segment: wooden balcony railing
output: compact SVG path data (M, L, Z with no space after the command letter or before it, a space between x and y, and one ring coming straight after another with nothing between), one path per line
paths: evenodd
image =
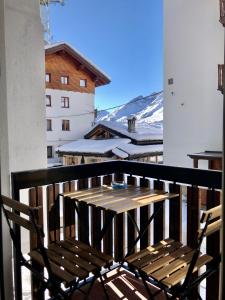
M57 200L59 192L93 187L111 183L112 178L120 179L126 177L129 184L146 186L160 189L164 188L172 192L176 192L180 195L171 201L167 200L164 208L157 216L138 246L143 249L151 242L157 242L167 235L176 239L186 241L190 246L194 246L198 230L200 213L199 192L200 188L207 189L207 200L206 209L211 208L219 203L222 177L221 172L217 171L172 167L168 166L124 161L112 161L95 164L63 167L33 171L18 172L12 174L12 180L13 198L21 200L22 194L27 193L29 204L33 206L43 205L43 209L40 215L40 223L45 224L47 240L55 241L61 238L75 237L85 242L89 240L92 244L102 227L102 219L107 220L108 215L96 209L81 208L82 218L86 220L86 228L82 232L72 203ZM122 217L116 219L106 234L102 245L98 245L107 253L114 255L115 260L119 260L133 242L137 233L133 224L125 213ZM206 299L218 299L219 281L219 274L215 274L207 280L206 289ZM157 210L157 203L149 207L135 210L131 212L137 219L141 228L145 227L150 211ZM213 255L218 253L220 248L219 234L216 233L206 239L207 252ZM22 299L21 269L15 258L14 272L15 276L15 291L16 299ZM15 228L19 243L21 240L21 235L19 228ZM31 237L31 248L35 247L35 240ZM182 199L186 199L186 204L182 206ZM64 211L64 223L61 215ZM182 221L185 215L187 222Z
M220 0L220 21L223 25L224 27L225 25L225 0Z
M223 93L223 89L224 73L224 66L223 64L219 64L218 67L218 90L221 91L222 95Z

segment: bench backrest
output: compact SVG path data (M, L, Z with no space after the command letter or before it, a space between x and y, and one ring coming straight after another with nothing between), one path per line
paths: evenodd
M32 232L36 233L36 230L31 219L31 214L33 214L33 216L36 216L39 208L34 208L5 196L1 195L2 205L3 203L4 207L7 218L16 224L25 228ZM21 213L25 215L26 216L21 215ZM28 216L29 218L26 217Z
M203 223L207 222L207 220L209 220L209 224L205 232L205 236L207 236L221 229L222 223L222 206L220 205L203 212L200 222ZM200 235L202 232L202 228L199 232Z

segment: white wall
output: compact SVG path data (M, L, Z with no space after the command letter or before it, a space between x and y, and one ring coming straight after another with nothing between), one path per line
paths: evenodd
M35 0L25 0L21 1L9 0L0 0L0 108L0 134L1 138L0 143L1 165L2 193L6 195L10 195L10 175L12 171L17 171L47 167L46 157L46 143L44 94L45 90L44 75L44 46L42 28L39 13L39 1ZM11 274L11 248L8 228L4 224L4 267L6 299L13 299L12 292L13 294Z
M81 138L90 130L93 124L94 120L94 94L82 93L70 91L66 91L53 89L46 89L46 95L51 95L51 107L46 107L46 118L52 120L52 131L47 131L47 143L49 146L51 145L55 148L59 146L70 142L76 139ZM69 108L61 108L61 97L69 97ZM70 120L70 131L62 131L62 120ZM49 162L57 161L57 156L55 155L54 159L49 159ZM80 116L76 115L83 114Z
M219 1L205 0L164 0L164 92L164 164L186 166L192 167L192 161L186 154L210 150L222 150L222 95L217 90L217 64L223 63L223 29L219 21ZM174 78L174 85L168 85L168 78Z

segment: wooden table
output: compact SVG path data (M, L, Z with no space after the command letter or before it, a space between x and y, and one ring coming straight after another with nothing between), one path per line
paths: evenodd
M153 203L160 202L163 204L164 200L174 198L179 195L174 193L169 193L162 190L152 190L148 188L144 187L139 187L129 186L123 189L114 189L110 186L102 186L99 187L72 192L62 194L65 199L67 198L72 199L77 203L82 204L100 209L107 213L107 220L104 221L103 227L99 235L99 241L103 238L106 232L109 225L111 224L114 217L126 212L131 219L135 226L139 234L134 243L135 246L144 233L146 229L141 232L138 227L136 222L133 217L129 215L129 212L133 210ZM158 213L156 212L150 216L146 227L147 228L154 217ZM78 205L76 207L78 214L80 214ZM82 220L82 216L78 217Z
M110 210L116 214L118 214L147 205L157 202L163 201L167 199L173 198L178 196L178 194L170 193L160 190L150 190L150 188L129 186L124 189L114 189L110 186L102 186L100 187L82 190L70 193L64 193L63 196L74 200L80 202L86 202L88 205L100 207L104 210Z

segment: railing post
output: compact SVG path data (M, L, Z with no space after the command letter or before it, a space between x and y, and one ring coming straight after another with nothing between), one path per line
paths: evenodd
M213 274L213 275L206 279L206 300L214 300L218 299L219 295L219 271ZM213 257L218 257L218 256L220 252L220 232L216 232L207 237L206 242L206 252ZM207 193L207 209L209 209L216 206L220 204L220 193L215 191L216 190L208 190Z

